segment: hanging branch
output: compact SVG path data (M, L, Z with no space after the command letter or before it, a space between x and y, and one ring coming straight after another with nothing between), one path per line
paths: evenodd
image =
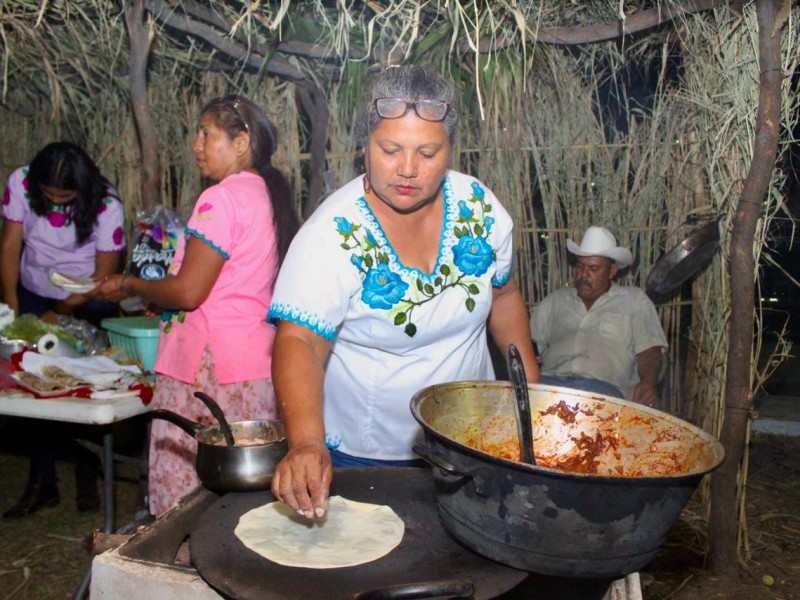
M779 136L781 105L781 29L789 15L788 0L757 0L757 13L759 48L760 86L752 162L742 192L734 219L730 253L731 314L727 365L725 414L720 439L726 451L726 460L711 476L711 498L709 563L712 569L723 574L734 574L737 568L737 535L738 525L737 502L737 476L743 453L749 411L751 407L750 380L750 359L753 341L755 273L753 246L757 223L775 166Z
M147 67L148 57L154 36L152 17L144 10L144 0L133 0L125 4L125 18L130 40L130 69L129 76L132 107L140 142L142 166L142 180L141 184L142 202L145 209L152 209L159 203L160 191L157 143L157 134L150 111L147 89Z
M269 57L265 69L267 73L295 80L305 80L304 75L281 56L273 54L275 48L263 44L249 45L226 36L227 31L222 31L222 22L219 18L214 21L216 27L196 18L205 12L201 8L195 7L193 2L186 0L177 7L171 6L163 0L146 0L148 9L162 24L202 40L235 62L241 62L255 71L261 69L266 58Z
M624 21L618 20L594 25L547 28L529 32L530 39L536 42L557 45L575 45L607 41L650 29L667 23L681 16L707 10L715 7L729 4L728 0L685 0L681 2L669 3L663 6L644 10L627 17ZM501 35L495 38L491 37L482 38L478 44L478 51L482 53L494 52L505 48L515 41ZM459 51L464 54L470 51L469 42L463 39L459 44Z

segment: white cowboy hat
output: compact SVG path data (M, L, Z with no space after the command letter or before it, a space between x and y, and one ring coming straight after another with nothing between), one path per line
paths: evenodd
M619 268L624 268L628 266L632 263L632 255L629 249L617 246L616 238L610 231L602 227L594 226L590 226L586 231L581 241L580 245L575 244L571 239L567 238L567 247L570 252L579 256L602 256L607 257L613 260L618 264Z

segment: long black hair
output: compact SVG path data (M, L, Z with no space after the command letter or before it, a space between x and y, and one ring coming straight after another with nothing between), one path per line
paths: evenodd
M202 109L201 116L208 115L212 117L216 125L227 133L230 139L234 139L241 132L248 132L253 166L264 180L267 186L272 205L273 221L276 232L279 265L283 262L291 242L300 227L300 221L292 197L291 187L282 173L272 165L271 158L276 149L278 141L278 133L276 128L261 109L251 101L239 95L228 95L210 100Z
M92 233L105 198L113 195L110 191L110 184L92 160L82 148L70 142L62 141L49 144L39 151L29 165L28 178L31 209L39 216L48 216L52 211L54 205L42 191L41 186L49 187L77 192L75 199L63 206L64 214L75 223L76 241L78 245L83 244Z

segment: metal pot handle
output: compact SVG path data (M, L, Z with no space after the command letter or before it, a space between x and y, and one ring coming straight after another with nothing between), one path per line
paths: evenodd
M460 471L453 465L446 461L445 459L431 451L427 446L419 443L415 443L412 449L414 453L427 462L438 468L448 475L466 477L468 475Z
M443 473L454 476L464 478L468 477L472 479L477 494L484 496L489 496L492 492L492 485L494 477L490 469L478 468L467 472L463 472L439 455L435 453L428 447L419 443L415 443L412 448L413 452L427 462L440 469Z
M149 413L153 418L157 418L169 421L182 429L194 438L196 435L200 430L205 429L206 426L194 422L184 417L166 409L154 409Z
M422 582L383 587L359 593L354 596L354 600L410 600L432 598L474 598L475 590L473 582L465 581L448 580L444 581Z

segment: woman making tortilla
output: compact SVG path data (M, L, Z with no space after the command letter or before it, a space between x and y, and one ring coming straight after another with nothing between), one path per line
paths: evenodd
M380 74L358 124L366 171L333 194L318 208L293 241L279 275L268 317L278 327L273 354L273 379L291 450L277 467L272 486L274 495L308 518L325 515L333 466L413 464L412 444L422 434L408 407L413 394L425 386L459 380L494 379L487 342L487 328L500 348L517 345L530 382L538 382L538 371L529 334L527 312L521 293L512 278L512 220L493 194L478 180L448 168L457 123L453 85L428 66L391 67Z

